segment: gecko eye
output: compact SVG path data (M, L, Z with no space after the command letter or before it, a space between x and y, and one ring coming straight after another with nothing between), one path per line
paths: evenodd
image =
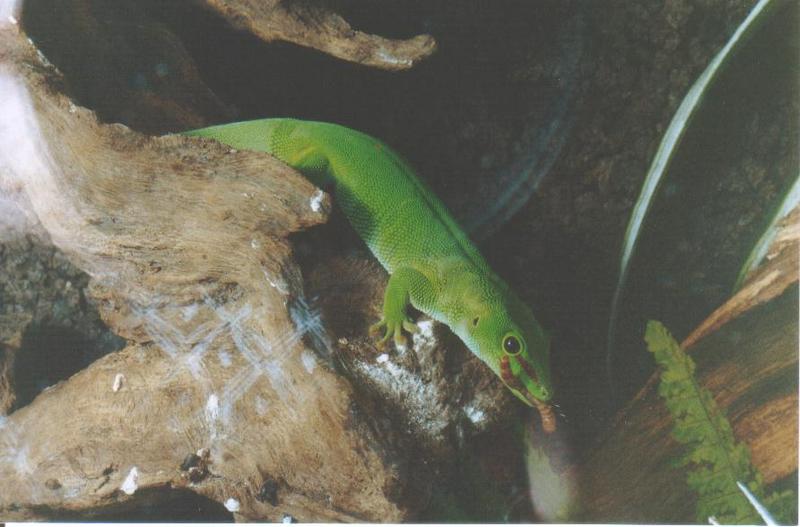
M504 338L503 343L503 350L510 355L516 355L520 353L522 349L522 346L518 338L512 335L509 335Z

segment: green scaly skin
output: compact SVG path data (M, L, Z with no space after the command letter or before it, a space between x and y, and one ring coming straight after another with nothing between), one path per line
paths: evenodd
M544 404L552 397L549 368L549 339L529 309L492 270L434 193L419 179L405 161L383 143L365 134L334 124L287 119L264 119L223 125L188 132L184 135L212 138L235 148L267 152L301 172L318 186L333 185L335 199L352 225L390 275L385 294L382 319L370 329L383 333L382 343L392 336L397 344L405 343L404 331L413 332L417 329L407 314L408 304L446 325L482 360L495 372L518 398L541 411L545 428L553 429L553 420L549 405Z

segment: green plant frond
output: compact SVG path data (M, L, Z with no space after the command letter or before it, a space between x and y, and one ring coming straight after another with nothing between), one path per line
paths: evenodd
M796 514L797 498L796 493L790 490L786 490L781 492L775 492L766 497L764 501L764 505L777 516L776 517L788 523L787 519L791 519Z
M730 423L716 404L711 393L699 385L693 376L695 364L660 322L649 321L645 335L648 349L654 356L661 370L658 392L664 400L673 420L672 436L686 448L680 459L673 460L673 466L688 466L687 483L697 496L696 516L699 523L713 516L721 523L753 524L761 521L760 517L736 483L742 482L765 505L778 517L790 522L796 515L796 497L790 492L790 496L775 493L764 499L765 492L762 475L752 466L750 452L746 444L736 442Z

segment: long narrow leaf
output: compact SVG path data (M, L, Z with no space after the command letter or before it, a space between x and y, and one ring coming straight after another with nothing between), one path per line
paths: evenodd
M766 12L768 7L775 0L759 0L725 45L717 54L692 86L678 108L661 142L646 176L642 189L635 205L624 236L618 280L613 297L609 319L606 360L606 369L609 385L613 388L613 378L612 371L614 344L619 305L629 271L631 259L637 244L642 226L653 201L654 197L691 121L721 69L756 25L756 21Z
M767 526L774 526L779 525L766 507L762 504L742 482L737 481L737 485L738 487L746 497L748 501L758 513Z
M768 250L778 231L777 226L780 221L800 203L800 173L797 178L789 189L779 207L776 209L774 214L762 235L756 243L740 271L734 288L734 292L740 289L749 273L759 266L766 255Z

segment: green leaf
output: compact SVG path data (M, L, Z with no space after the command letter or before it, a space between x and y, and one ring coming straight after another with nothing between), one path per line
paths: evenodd
M721 523L757 523L761 518L743 493L738 490L737 482L744 482L759 501L765 495L762 477L750 463L750 452L746 444L736 442L730 423L716 404L711 393L699 385L694 377L695 363L682 349L661 323L651 320L647 325L645 340L661 371L658 391L673 419L673 437L687 449L672 465L689 466L686 483L697 495L696 517L698 522L704 522L712 515ZM794 517L789 504L790 497L796 502L794 495L787 497L782 493L762 500L769 507L773 503L777 518L789 521Z
M774 0L759 0L725 45L716 55L691 87L676 111L660 143L646 176L638 198L633 208L624 237L620 262L620 269L610 311L607 340L606 367L609 382L612 386L612 366L617 319L622 293L626 283L632 257L639 240L639 235L647 215L669 166L693 118L720 72L765 17L770 8L779 3Z
M739 273L734 288L734 292L739 290L748 274L760 265L766 255L770 245L777 235L777 225L784 218L800 203L800 173L793 183L786 191L781 202L775 209L765 229L759 239L755 244Z

